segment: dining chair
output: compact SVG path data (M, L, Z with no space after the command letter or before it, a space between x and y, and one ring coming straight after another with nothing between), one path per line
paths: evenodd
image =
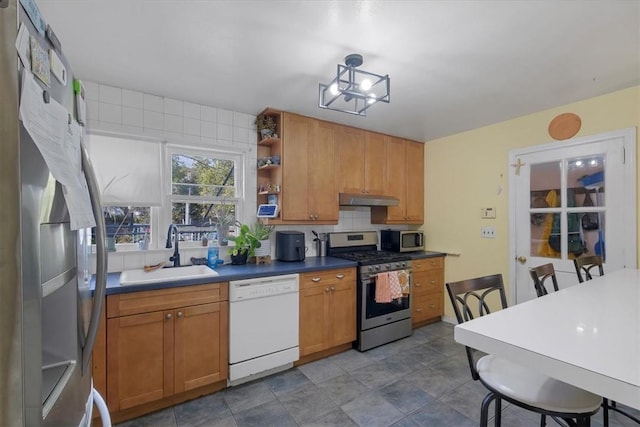
M591 269L598 267L599 276L604 276L603 262L601 257L596 255L591 256L581 256L573 259L575 269L578 277L579 282L582 283L586 280L591 280L593 276Z
M557 279L554 268L552 263L548 263L540 266L529 269L530 275L533 280L537 296L540 297L548 294L548 291L545 285L546 280L551 280L554 292L559 290Z
M495 413L494 425L500 427L502 400L527 410L541 414L541 426L546 426L546 416L563 419L569 426L590 426L591 416L599 410L602 402L601 397L570 385L508 360L489 355L484 355L476 360L478 351L469 347L465 347L472 378L481 382L489 391L483 400L481 406L480 427L488 426L489 406L493 401ZM446 288L459 324L490 313L493 306L507 309L507 304L502 275L497 274L445 284Z

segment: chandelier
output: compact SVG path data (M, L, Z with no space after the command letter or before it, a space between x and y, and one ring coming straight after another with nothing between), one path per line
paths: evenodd
M388 75L380 75L358 69L363 62L363 57L359 54L351 54L345 57L345 65L338 64L336 77L327 84L319 83L319 107L361 116L366 116L366 110L371 106L379 102L390 103L390 79Z

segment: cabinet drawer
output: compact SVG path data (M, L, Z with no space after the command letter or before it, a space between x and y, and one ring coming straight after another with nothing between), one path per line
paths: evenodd
M327 270L300 274L300 289L306 289L318 286L324 286L330 284L336 285L342 283L351 284L355 282L356 276L356 272L355 268L348 268L342 269Z
M221 283L188 286L148 291L143 291L107 296L107 317L110 318L155 311L171 309L195 305L211 303L228 300L228 282L219 282Z
M434 269L439 269L444 268L444 257L440 256L438 257L426 258L414 260L412 262L412 271L415 272L426 271Z
M443 292L420 296L414 296L412 300L412 322L415 323L430 319L437 318L443 315Z
M444 280L444 271L440 269L423 272L413 273L413 294L417 296L437 292L443 292Z

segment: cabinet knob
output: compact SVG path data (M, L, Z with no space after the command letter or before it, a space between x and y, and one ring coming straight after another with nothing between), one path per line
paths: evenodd
M420 312L423 310L420 308L416 308L416 312Z
M414 284L417 288L418 287L422 286L421 283L417 282Z
M313 219L313 215L311 213L309 216L310 219Z
M419 263L415 263L414 261L414 264L413 264L415 268L420 268L421 266L421 264Z
M318 282L322 279L319 277L313 277L311 280L314 282Z
M335 287L331 287L331 291L334 292L335 292Z
M325 287L325 292L329 292L330 289L327 287L326 289Z
M430 261L430 265L435 266L437 263L434 261Z
M436 284L436 281L435 280L431 280L430 283L432 284Z
M179 311L177 313L177 317L180 318L184 317L183 316L183 312Z
M433 304L430 304L430 308L433 308L431 309L435 308L435 304L431 303Z
M172 319L172 315L171 313L167 313L165 316L166 319L168 320Z
M341 279L342 279L346 276L343 274L338 274L337 273L336 278Z

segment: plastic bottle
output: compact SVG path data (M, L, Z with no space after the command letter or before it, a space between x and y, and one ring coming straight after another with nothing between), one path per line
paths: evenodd
M219 263L218 261L219 259L219 249L216 242L212 240L210 240L207 255L207 264L209 268L215 269Z

